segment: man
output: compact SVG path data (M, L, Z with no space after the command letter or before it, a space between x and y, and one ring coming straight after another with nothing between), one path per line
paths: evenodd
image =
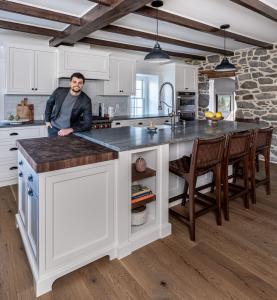
M47 101L45 113L45 117L46 125L48 129L48 136L66 136L74 132L86 131L91 129L92 117L92 110L91 99L82 91L85 81L84 76L80 73L73 73L70 78L70 88L66 88L62 87L57 88Z

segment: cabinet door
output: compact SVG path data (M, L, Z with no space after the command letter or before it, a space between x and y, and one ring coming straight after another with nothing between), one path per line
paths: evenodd
M39 51L35 51L35 92L38 94L52 94L52 93L56 87L56 54L55 52Z
M33 189L28 185L27 186L27 200L28 212L27 231L28 237L35 257L37 257L38 237L38 220L39 204L39 200L38 196L34 193Z
M118 64L118 78L119 94L126 95L134 95L135 93L135 63L132 61L119 61Z
M119 95L120 93L119 89L118 74L118 60L110 58L110 72L109 79L108 81L104 81L104 95Z
M184 70L184 84L185 90L192 91L196 91L197 87L197 69L193 68L185 67Z
M32 94L35 92L34 87L35 89L34 82L34 50L15 48L9 48L8 52L9 54L9 59L7 63L7 92L14 93L25 93Z
M24 175L24 170L19 170L18 177L18 197L19 195L18 202L18 208L20 216L25 227L27 228L27 214L28 210L27 203L28 198L27 191L27 178L25 173Z

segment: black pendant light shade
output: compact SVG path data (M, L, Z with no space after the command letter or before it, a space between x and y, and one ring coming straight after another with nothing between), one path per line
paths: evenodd
M159 43L157 41L154 47L151 51L151 52L146 55L144 59L145 60L149 62L157 63L161 63L170 61L170 57L169 56L166 52L162 50Z
M225 55L220 64L215 67L215 71L221 72L232 71L236 71L236 66L231 63L230 63L228 59ZM224 53L226 50L226 43L225 30L231 27L230 26L229 24L228 24L224 24L226 25L221 25L220 29L224 30Z
M170 61L170 57L166 52L162 50L160 45L158 41L158 8L162 6L163 6L163 1L158 0L151 2L151 5L157 9L157 40L153 48L150 53L147 54L144 59L145 61L153 63L163 63L168 62Z

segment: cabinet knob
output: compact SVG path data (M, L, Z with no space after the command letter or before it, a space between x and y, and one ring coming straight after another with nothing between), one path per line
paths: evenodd
M23 160L19 161L19 165L23 166L21 165L23 165L23 161L21 161Z
M19 168L15 166L14 166L13 166L8 169L10 170L15 170Z
M28 190L28 194L29 196L33 196L33 191L30 187Z
M33 182L33 176L31 175L28 176L28 181Z
M8 135L13 136L15 136L19 134L17 132L13 132Z
M13 147L8 150L10 151L15 151L19 149L15 147L14 147Z
M32 90L35 90L33 87Z
M37 91L37 88L34 89Z
M19 177L23 177L23 173L21 171L19 174Z

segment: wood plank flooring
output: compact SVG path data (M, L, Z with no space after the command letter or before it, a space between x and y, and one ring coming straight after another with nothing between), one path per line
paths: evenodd
M86 300L95 299L99 300L116 299L209 299L267 299L272 300L277 299L277 165L272 165L272 196L266 196L264 187L260 187L257 191L257 205L245 210L240 199L231 202L230 217L230 222L224 221L221 227L217 227L213 213L207 214L197 220L196 243L190 241L187 227L174 218L170 218L173 228L173 234L165 239L157 241L146 246L123 259L110 261L106 258L101 259L59 279L53 284L53 291L38 298L44 300ZM0 188L0 300L29 300L36 299L34 294L32 276L19 233L15 227L15 222L17 186Z

